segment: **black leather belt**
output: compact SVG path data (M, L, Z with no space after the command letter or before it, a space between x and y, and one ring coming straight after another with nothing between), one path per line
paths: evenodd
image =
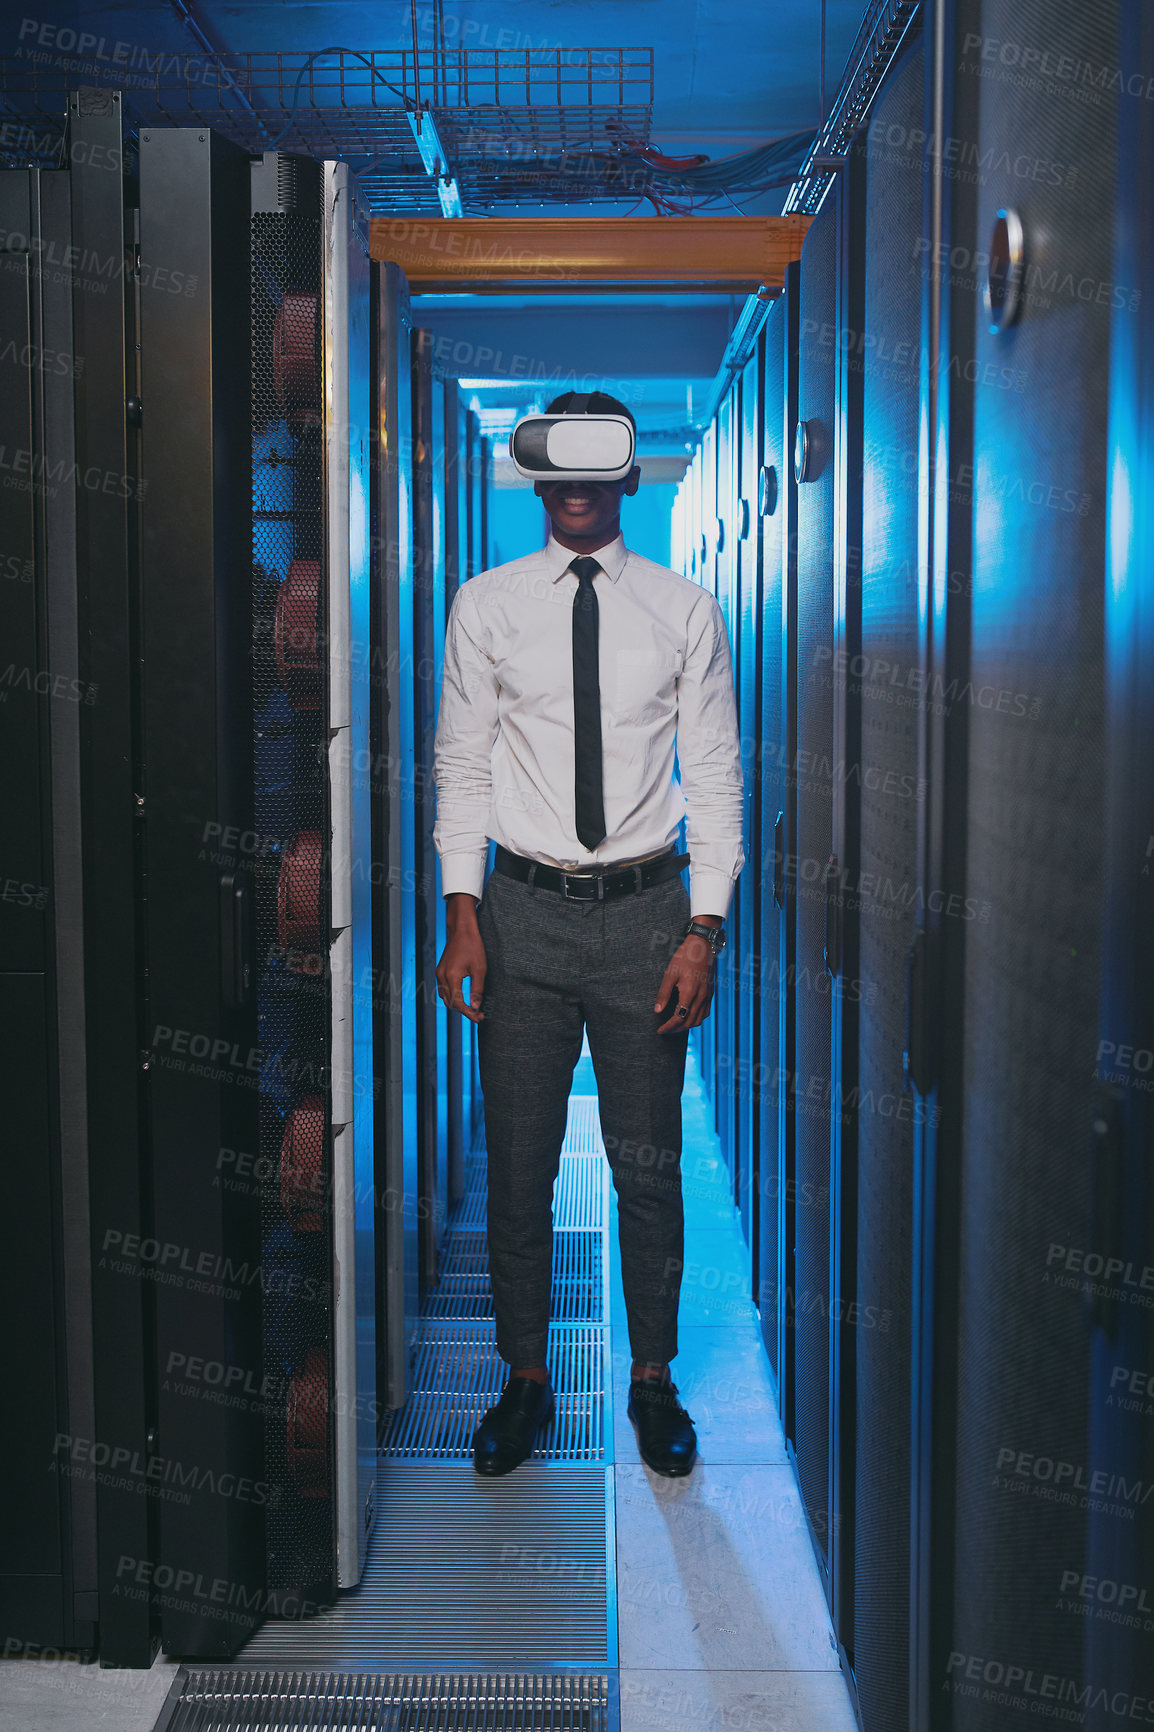
M498 844L496 848L494 870L537 888L547 889L561 894L567 899L587 901L603 901L638 892L676 875L690 863L690 855L670 852L649 860L626 866L610 866L598 871L569 872L542 864L511 852Z

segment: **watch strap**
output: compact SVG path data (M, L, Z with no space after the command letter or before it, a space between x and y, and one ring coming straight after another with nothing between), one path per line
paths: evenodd
M691 919L686 932L686 936L693 934L704 938L715 956L724 948L725 940L724 926L707 925Z

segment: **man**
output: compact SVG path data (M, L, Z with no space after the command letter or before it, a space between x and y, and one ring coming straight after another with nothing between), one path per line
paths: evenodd
M573 1072L586 1030L597 1080L601 1125L619 1203L621 1262L632 1358L629 1410L645 1463L672 1478L692 1471L696 1434L670 1380L682 1263L681 1102L688 1033L707 1017L734 882L742 866L742 778L731 663L723 618L715 598L700 586L627 550L620 532L621 498L637 493L641 473L635 463L623 479L536 481L552 530L544 550L481 574L461 587L450 610L435 750L438 814L435 829L447 915L447 943L436 972L441 998L476 1023L488 1161L488 1240L498 1348L512 1375L473 1436L473 1464L481 1475L505 1474L526 1458L555 1408L546 1362L552 1259L552 1203ZM545 412L632 415L612 396L566 393ZM687 816L688 858L673 852L682 817ZM484 881L489 838L497 843L494 872ZM678 876L689 858L691 892Z

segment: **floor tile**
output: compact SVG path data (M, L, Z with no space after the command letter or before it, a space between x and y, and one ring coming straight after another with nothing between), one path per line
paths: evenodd
M0 1665L0 1727L30 1732L151 1732L177 1669L176 1664L159 1658L150 1669L103 1668L98 1664L63 1658L5 1659Z
M683 1671L623 1670L620 1679L621 1732L746 1732L857 1732L846 1684L839 1672L784 1673L740 1671L697 1673Z
M678 1319L681 1325L733 1325L754 1315L751 1293L751 1274L748 1249L738 1234L726 1228L702 1229L687 1223ZM625 1315L615 1210L610 1218L609 1313L612 1322L624 1321Z
M675 1670L836 1670L827 1614L794 1477L790 1467L701 1465L686 1480L663 1480L639 1465L621 1463L615 1468L620 1662L623 1668Z
M685 1233L686 1273L691 1262L706 1267L727 1278L735 1273L740 1277L743 1291L750 1293L751 1261L749 1249L737 1226L705 1226L698 1220L690 1218L686 1220Z

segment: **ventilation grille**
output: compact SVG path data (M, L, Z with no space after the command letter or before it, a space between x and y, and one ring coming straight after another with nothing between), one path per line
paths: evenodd
M266 1623L237 1656L243 1668L317 1667L329 1670L524 1669L588 1668L608 1664L606 1468L592 1464L554 1465L528 1461L506 1479L479 1482L470 1462L420 1463L384 1461L378 1469L376 1522L361 1586L312 1619Z
M507 1371L497 1352L493 1325L453 1323L426 1325L422 1330L411 1394L391 1422L382 1444L382 1454L392 1458L468 1458L473 1433L485 1410L498 1399ZM557 1402L553 1425L539 1433L533 1459L553 1461L597 1460L603 1456L603 1378L604 1330L600 1325L554 1324L550 1326L547 1359Z
M331 1597L334 1576L331 1433L331 1172L329 1072L327 696L324 683L323 426L321 411L321 180L314 164L294 166L293 213L254 212L251 229L253 508L253 712L255 837L253 867L258 983L263 1319L264 1366L270 1387L279 1392L266 1406L267 1576L270 1593Z
M485 1230L486 1183L484 1151L476 1151L466 1174L466 1191L454 1213L443 1245L440 1278L425 1294L410 1395L387 1422L381 1444L383 1457L394 1459L463 1460L470 1457L472 1436L486 1409L498 1399L507 1371L497 1352ZM533 1459L560 1462L600 1460L604 1449L604 1239L608 1178L595 1096L571 1096L553 1205L554 1221L551 1322L547 1357L556 1398L555 1422L540 1435Z
M366 1698L368 1719L305 1721L309 1727L354 1726L601 1727L601 1680L591 1680L592 1695L547 1695L551 1679L499 1678L508 1700L493 1695L494 1680L449 1678L446 1671L592 1669L610 1663L610 1524L607 1520L604 1439L606 1331L603 1322L554 1317L547 1351L556 1398L556 1416L531 1458L505 1479L478 1479L470 1460L472 1432L505 1381L491 1318L461 1316L460 1308L488 1301L484 1227L485 1159L476 1150L444 1245L444 1275L425 1300L412 1393L388 1424L378 1463L375 1524L360 1588L312 1617L289 1616L260 1628L237 1658L241 1667L316 1667L335 1673L377 1667L391 1674L440 1668L438 1677L403 1681L429 1693L390 1708L430 1718L381 1719L385 1699ZM555 1199L556 1215L573 1223L556 1231L554 1312L572 1308L602 1319L608 1169L600 1151L595 1098L572 1097ZM298 1722L288 1719L204 1722L204 1726L276 1725L289 1732ZM458 1314L433 1311L454 1304Z
M520 1674L336 1674L309 1672L237 1673L200 1671L178 1676L168 1707L169 1717L158 1722L158 1732L278 1732L400 1732L558 1732L607 1732L609 1725L608 1676Z
M603 1246L601 1233L571 1230L555 1231L552 1284L552 1318L559 1322L602 1322L603 1311L600 1276ZM491 1320L493 1309L484 1233L470 1232L456 1236L450 1243L453 1261L446 1260L442 1275L430 1297L425 1313L430 1319Z

